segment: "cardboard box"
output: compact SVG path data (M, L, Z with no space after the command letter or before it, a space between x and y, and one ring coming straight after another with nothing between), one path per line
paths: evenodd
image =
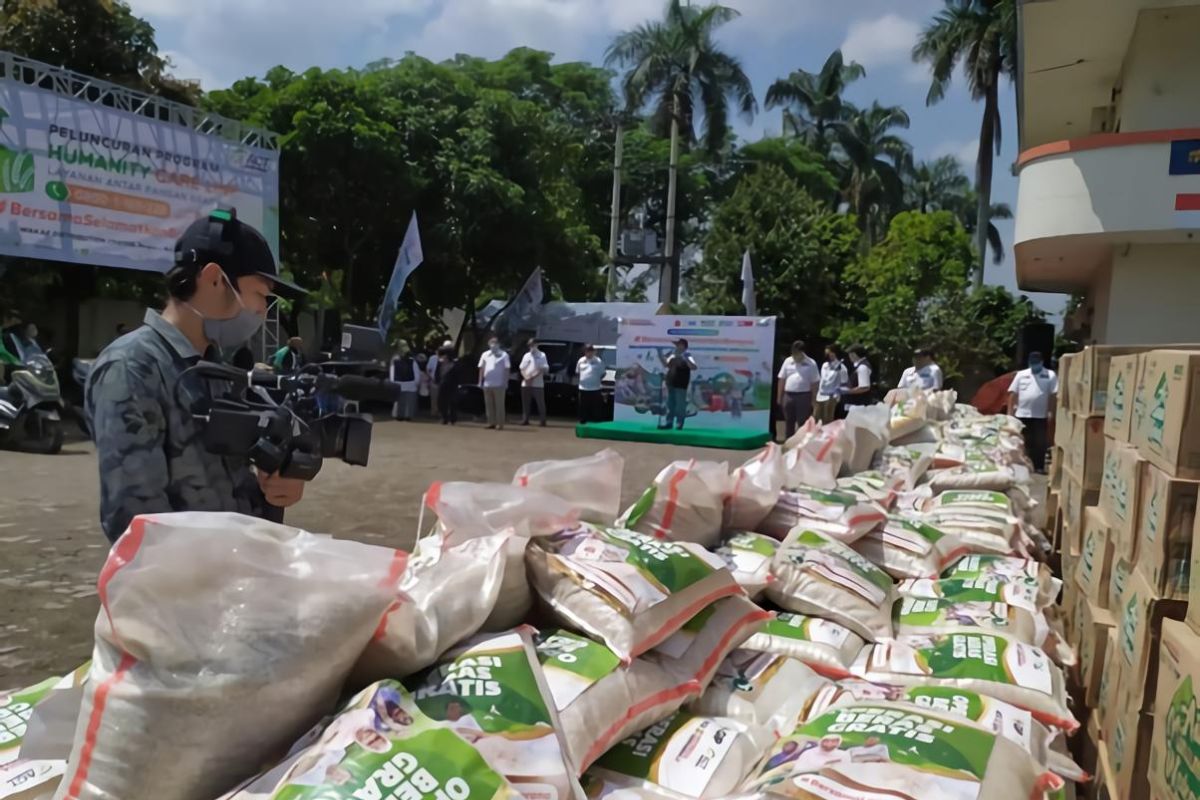
M1086 507L1084 527L1080 555L1075 571L1075 580L1087 600L1103 608L1107 608L1110 572L1113 561L1113 544L1108 521L1103 511L1097 507Z
M1156 349L1144 355L1141 378L1134 401L1134 443L1145 458L1172 476L1187 479L1200 479L1200 352Z
M1116 778L1111 765L1111 758L1108 753L1108 745L1103 741L1098 749L1098 761L1092 784L1089 788L1091 792L1089 796L1095 800L1128 800L1117 795Z
M1142 484L1146 462L1131 445L1106 437L1099 505L1104 511L1112 528L1114 547L1117 557L1134 560L1137 552L1137 532Z
M1119 622L1119 610L1121 606L1121 601L1130 576L1135 568L1129 561L1121 559L1114 559L1110 572L1110 578L1107 608L1113 612Z
M1138 541L1136 566L1148 580L1149 584L1165 598L1183 600L1188 598L1195 520L1200 483L1175 479L1152 465L1147 465L1143 483L1141 508L1138 519L1137 534Z
M1068 550L1074 555L1080 552L1084 519L1084 508L1098 504L1099 492L1095 490L1085 490L1077 478L1068 473L1064 478L1060 499L1061 507L1063 511L1064 541L1064 553Z
M1149 796L1148 768L1153 730L1153 716L1134 709L1125 709L1111 720L1108 737L1102 736L1109 758L1109 765L1112 771L1111 776L1115 781L1112 794L1113 800L1141 800Z
M1165 800L1193 800L1200 795L1200 761L1197 757L1197 750L1200 746L1200 707L1197 703L1196 690L1200 685L1200 637L1187 626L1171 620L1163 622L1157 688L1154 709L1154 727L1148 767L1152 789Z
M1073 361L1069 393L1071 409L1074 413L1084 416L1101 416L1105 414L1107 402L1107 392L1110 380L1111 357L1125 355L1136 354L1145 350L1146 346L1106 346L1088 346L1078 357L1076 365Z
M1059 448L1063 451L1061 463L1065 466L1066 460L1066 449L1069 447L1074 427L1075 416L1068 411L1063 410L1056 414L1054 425L1054 434L1052 442L1055 448Z
M1078 650L1084 705L1090 708L1096 706L1099 696L1102 679L1107 646L1111 638L1114 643L1116 639L1115 630L1116 620L1110 612L1091 602L1083 601L1083 629Z
M1200 632L1200 547L1197 547L1197 542L1200 542L1200 514L1198 514L1194 524L1191 555L1190 560L1187 622L1195 631ZM1197 576L1195 580L1190 579L1192 575Z
M1097 713L1089 713L1083 732L1076 740L1074 750L1076 763L1089 775L1095 776L1098 772L1098 753L1102 734ZM1088 785L1084 790L1094 788Z
M1056 491L1061 487L1064 472L1063 463L1065 456L1065 452L1063 448L1056 445L1051 448L1050 460L1048 466L1048 489ZM1057 426L1055 430L1057 436Z
M1059 381L1058 404L1059 412L1056 416L1060 419L1070 408L1071 397L1070 390L1072 371L1079 355L1074 353L1060 355L1057 365L1057 374Z
M1118 620L1118 648L1120 656L1122 679L1119 685L1120 703L1128 713L1149 710L1154 701L1158 669L1159 636L1163 619L1184 619L1187 604L1176 601L1164 600L1151 588L1143 576L1135 570L1128 580L1119 610L1113 610Z
M1103 431L1103 418L1095 417L1091 418L1077 417L1073 420L1071 441L1067 451L1065 469L1072 475L1088 490L1100 490L1103 474L1105 451L1105 439Z
M1110 718L1120 710L1121 693L1118 691L1123 679L1122 664L1118 643L1119 639L1119 619L1117 619L1118 626L1110 632L1105 648L1105 655L1098 694L1094 709L1094 713L1102 730L1106 732Z
M1132 431L1133 401L1138 378L1140 355L1114 356L1110 361L1109 378L1104 415L1104 431L1106 436L1127 443L1131 441Z

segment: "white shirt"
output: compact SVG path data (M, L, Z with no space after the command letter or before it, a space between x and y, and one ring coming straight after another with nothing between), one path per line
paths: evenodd
M601 389L606 370L603 360L598 356L594 356L590 359L585 356L580 358L576 366L579 390L596 391Z
M798 363L791 355L784 360L777 377L785 381L784 390L788 393L798 393L809 392L820 380L820 372L816 363L813 359L805 355Z
M844 364L839 361L831 363L827 361L820 366L820 384L816 399L820 401L826 401L835 398L840 394L842 385L848 383L848 374Z
M479 360L478 367L483 370L483 378L482 383L485 388L500 388L506 386L508 379L508 372L511 367L510 359L508 353L502 350L495 354L489 349L482 354Z
M856 388L871 387L872 372L868 362L865 359L854 364L857 382Z
M938 364L931 364L921 368L909 367L904 371L897 387L901 389L921 388L928 391L935 391L943 388L943 374Z
M522 387L544 388L544 376L549 368L548 360L545 354L539 350L535 352L531 350L525 353L520 364L520 370L522 377ZM529 376L536 372L534 378Z
M1020 370L1014 377L1009 387L1009 392L1017 394L1016 416L1020 418L1045 419L1048 415L1050 398L1057 394L1058 384L1056 373L1044 367L1040 374L1036 374L1030 369Z
M426 373L431 378L436 379L437 367L439 360L438 356L435 353L428 358L426 366Z

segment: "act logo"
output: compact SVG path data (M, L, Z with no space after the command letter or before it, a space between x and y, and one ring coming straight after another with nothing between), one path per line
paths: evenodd
M1148 442L1154 445L1162 446L1164 439L1164 433L1166 413L1166 406L1170 396L1170 392L1166 374L1164 373L1160 377L1153 394L1154 406L1149 412L1150 428L1148 434Z

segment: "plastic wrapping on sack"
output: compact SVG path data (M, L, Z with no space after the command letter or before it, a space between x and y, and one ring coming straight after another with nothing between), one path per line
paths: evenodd
M714 547L719 540L723 525L725 499L730 489L729 469L726 463L690 460L673 462L661 471L643 494L618 520L618 525L656 537L696 543L706 547Z
M1009 583L992 578L975 578L925 579L906 579L896 585L896 595L928 599L938 599L956 603L977 602L1008 604L1034 612L1041 610L1036 587L1021 583Z
M811 418L784 444L785 487L808 486L824 489L833 489L853 444L845 435L845 422L838 421L824 425Z
M848 546L825 534L797 527L783 542L772 564L772 573L775 579L766 590L767 597L781 608L798 613L819 615L835 621L871 641L890 637L892 633L890 616L893 582L888 575Z
M526 554L529 577L539 595L566 624L605 643L625 662L658 645L703 609L721 598L743 593L719 557L694 544L664 540L630 530L606 529L585 525L532 542Z
M877 504L887 510L894 505L902 487L902 481L874 470L838 479L836 486L838 492L856 495L862 500Z
M991 490L1005 492L1017 485L1028 485L1032 479L1028 467L1018 464L1004 465L989 461L969 461L965 466L950 469L932 470L928 473L928 483L935 493L957 490Z
M939 390L930 393L927 398L926 411L927 418L934 421L948 421L953 416L958 396L955 390Z
M1006 493L986 490L951 490L931 497L924 507L923 511L966 509L981 509L991 511L1004 516L1013 516L1013 510L1012 503Z
M887 514L879 505L862 500L856 495L835 491L829 491L808 487L798 487L782 492L774 508L758 527L757 531L782 540L796 526L807 526L821 531L840 541L847 543L853 542L886 520Z
M968 506L947 506L929 510L913 517L936 527L944 532L958 537L966 547L975 552L1006 556L1022 550L1023 544L1021 525L1019 520L1001 511Z
M788 734L795 728L819 690L829 685L828 681L796 659L741 648L732 652L721 664L712 682L700 699L690 706L690 710L699 715L729 718L771 734L771 740Z
M523 796L461 734L477 739L485 736L484 727L494 732L509 722L501 716L488 712L478 716L471 708L453 724L429 718L413 694L396 681L381 681L362 690L323 728L318 728L299 741L283 763L220 800L297 800L314 797L323 800L360 800L364 798L466 798L488 800L519 800ZM124 797L150 797L141 793Z
M403 552L335 539L240 515L221 513L180 513L137 517L113 548L97 582L102 607L96 621L93 663L80 714L70 764L56 797L60 800L111 800L115 798L155 798L159 800L209 800L258 772L263 760L281 751L333 709L346 677L392 601L406 560Z
M856 551L896 579L936 577L948 565L958 560L967 550L962 541L956 536L914 519L892 515L882 527L872 531L852 545Z
M774 745L755 777L745 784L781 798L856 800L878 800L883 797L951 800L1042 800L1046 792L1062 788L1063 781L1048 771L1019 746L964 718L904 703L873 702L834 708L810 721Z
M424 505L436 514L446 543L451 546L473 538L511 531L523 537L546 536L576 524L580 518L580 507L548 492L509 484L480 482L434 482L424 496Z
M579 509L582 520L599 524L610 524L619 515L624 461L621 455L611 448L607 448L593 455L571 460L548 460L527 463L518 468L513 479L513 484L557 496L574 508Z
M944 570L941 577L948 579L970 580L974 579L991 580L1032 586L1036 591L1036 603L1038 608L1046 608L1054 604L1057 599L1063 582L1054 577L1048 565L1029 559L977 554L965 556Z
M877 470L885 476L893 479L900 484L899 488L904 491L912 490L925 475L932 461L933 446L924 445L900 446L893 445L883 449L879 456Z
M427 668L452 647L481 630L497 608L506 577L511 575L511 548L524 549L527 540L509 533L472 539L455 546L445 546L442 537L434 536L420 540L399 585L397 600L387 612L355 666L351 683L355 687L389 677L403 678ZM526 605L526 592L505 599L510 603L516 598L518 605Z
M683 677L694 679L703 690L710 683L721 663L730 652L739 647L773 617L773 613L765 611L742 595L720 599L701 611L671 636L644 657Z
M966 632L909 636L865 648L851 670L858 677L871 682L909 686L930 686L962 689L988 695L1030 711L1041 722L1071 733L1080 726L1069 710L1063 674L1040 649L993 634Z
M874 404L867 406L854 406L849 408L844 423L844 436L849 443L847 459L843 466L843 474L856 474L870 470L877 454L889 442L889 410L884 404Z
M743 645L743 649L783 656L801 661L818 673L834 680L851 677L849 669L866 643L864 639L844 626L827 619L788 612L779 612L775 619L767 622Z
M735 530L754 530L762 521L776 504L785 480L783 451L775 443L768 443L764 449L732 472L730 479L730 489L726 504L725 528Z
M633 788L644 786L650 788L661 787L683 796L703 800L730 797L760 761L761 754L774 737L729 718L702 716L679 711L614 745L590 769L588 774L612 784Z
M779 542L773 538L754 533L745 532L735 534L728 539L714 552L724 560L730 570L734 579L752 600L761 595L772 578L770 574L770 564L779 546Z
M889 424L889 442L896 442L912 436L927 426L928 418L926 409L927 397L924 392L917 390L895 390L888 395L888 401L891 406Z

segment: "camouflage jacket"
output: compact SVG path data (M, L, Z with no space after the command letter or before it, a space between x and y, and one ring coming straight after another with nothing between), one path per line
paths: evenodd
M210 398L211 386L194 375L179 376L202 358L184 334L153 310L147 310L143 326L113 341L99 356L91 369L85 392L85 413L97 448L100 476L101 525L107 538L114 543L137 514L177 511L234 511L262 517L271 514L250 464L244 459L217 456L208 452L202 444L202 428L192 416Z

